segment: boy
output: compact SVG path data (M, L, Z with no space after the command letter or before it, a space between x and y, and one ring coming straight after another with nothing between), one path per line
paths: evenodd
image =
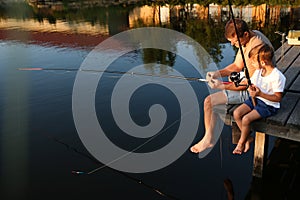
M272 61L274 54L273 49L269 46L265 44L260 47L257 54L257 59L256 56L255 49L249 52L249 57L251 61L252 66L257 67L253 74L251 78L252 85L248 87L250 98L248 99L234 111L233 115L236 122L241 131L241 136L236 147L233 152L233 154L241 154L248 151L250 148L245 146L248 137L250 133L250 124L254 121L261 118L265 118L273 115L277 112L280 107L280 103L284 89L286 79L282 73L275 67ZM255 98L256 102L255 106L253 105L251 97Z

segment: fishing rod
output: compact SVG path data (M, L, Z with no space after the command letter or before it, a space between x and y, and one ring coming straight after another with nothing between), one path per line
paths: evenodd
M240 38L238 34L237 26L236 24L234 15L231 2L232 1L228 0L229 6L230 11L231 15L234 25L237 38L239 46L239 50L240 50L242 58L244 65L244 70L245 76L247 80L247 88L252 85L249 73L246 62L242 47L240 40ZM252 102L255 107L256 103L255 98L252 98Z
M190 81L203 82L210 82L206 79L195 77L186 77L174 75L160 75L148 73L130 72L119 71L113 70L104 70L90 69L86 69L66 68L49 68L33 67L29 67L27 68L18 68L18 70L23 71L67 71L65 72L78 71L96 73L101 72L101 73L120 74L125 74L135 76L133 75L142 76L152 77L165 78L170 78L186 80ZM221 83L224 84L230 84L233 82L229 82L225 81Z

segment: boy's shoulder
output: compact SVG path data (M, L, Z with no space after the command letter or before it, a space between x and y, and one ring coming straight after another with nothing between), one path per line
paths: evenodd
M280 78L284 78L285 79L286 78L284 74L276 67L274 67L273 72L273 74L275 74Z

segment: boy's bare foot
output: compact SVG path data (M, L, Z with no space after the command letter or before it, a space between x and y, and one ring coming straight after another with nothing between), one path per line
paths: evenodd
M240 155L244 152L245 148L245 144L238 143L235 149L234 148L233 154L239 154Z
M247 138L246 144L245 142L245 147L244 152L247 152L250 148L251 141L252 142L253 142L254 138L250 136Z
M211 148L215 145L211 142L207 142L203 139L196 144L190 148L190 151L194 153L199 153L209 148Z

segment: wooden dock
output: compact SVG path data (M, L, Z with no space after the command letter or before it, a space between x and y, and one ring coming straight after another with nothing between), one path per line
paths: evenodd
M277 65L278 69L282 71L286 78L286 84L285 88L284 95L281 102L281 107L278 113L274 116L253 123L252 128L256 133L254 156L253 175L257 177L262 177L263 172L265 163L267 159L266 154L268 140L267 135L270 135L294 141L300 141L300 72L300 46L288 45L286 41L275 53Z
M291 46L286 43L276 51L277 68L283 72L286 77L286 84L283 98L281 103L281 107L278 113L274 116L268 118L264 120L261 120L253 124L253 130L265 133L272 135L277 137L284 138L295 141L300 141L300 82L300 46ZM284 53L282 56L282 52Z
M300 46L290 45L286 42L275 52L277 65L278 69L282 71L286 77L286 84L284 94L281 103L281 107L278 113L274 116L254 122L252 125L252 130L256 132L254 147L254 153L253 176L258 177L262 177L263 172L266 161L266 154L269 135L294 141L300 142L300 69ZM226 115L224 119L226 125L231 125L235 131L236 129L236 125L232 116L233 111L236 106L228 105Z

